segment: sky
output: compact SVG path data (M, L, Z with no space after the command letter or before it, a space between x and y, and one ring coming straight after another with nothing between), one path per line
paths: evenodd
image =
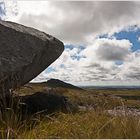
M37 0L23 1L22 0L18 1L14 0L9 3L9 0L5 1L5 9L4 9L2 0L0 0L0 15L1 19L15 22L31 27L33 27L52 35L61 40L65 44L65 49L61 56L31 82L38 82L45 81L51 78L56 78L73 84L80 85L140 85L140 20L139 16L140 10L140 1L98 1L41 1Z

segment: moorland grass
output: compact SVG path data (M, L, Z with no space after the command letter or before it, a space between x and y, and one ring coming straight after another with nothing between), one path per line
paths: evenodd
M35 125L31 125L31 120L27 124L27 122L23 124L17 125L20 122L16 122L11 126L13 127L8 127L7 132L2 137L2 133L0 131L2 138L24 138L28 139L33 138L39 139L37 138L62 138L60 139L70 138L74 139L75 138L81 139L87 138L91 139L98 138L109 138L107 139L114 138L125 138L129 139L136 138L140 138L140 119L137 117L124 116L118 117L114 117L102 112L93 111L89 111L87 112L83 112L72 114L68 114L58 113L52 116L40 117L39 116L37 120L36 118L36 123L33 124Z
M139 101L133 100L127 100L116 98L112 98L103 96L101 91L94 90L89 92L90 91L83 91L63 89L59 88L60 89L55 89L58 93L67 96L70 100L78 105L87 106L93 106L92 110L79 111L75 113L69 113L65 114L60 112L48 115L42 115L38 113L32 116L28 116L22 121L22 115L20 111L16 111L12 107L6 108L4 112L0 112L0 138L19 138L24 139L37 138L35 139L42 138L61 138L65 139L66 138L70 138L74 139L75 138L81 139L87 138L91 139L98 138L105 138L109 139L112 138L116 138L120 139L125 138L129 139L136 138L140 138L140 118L137 116L132 116L128 115L122 116L116 116L110 115L104 110L108 109L112 109L118 106L123 106L125 105L139 108ZM27 94L27 88L22 88L22 90L17 91L20 93ZM38 86L35 92L37 89L44 90L43 87ZM121 90L121 93L127 94L127 91L123 92ZM109 92L111 95L111 91L103 91L107 93ZM138 93L135 93L137 91L133 91L134 93L138 95ZM29 91L33 91L33 89ZM113 90L113 94L115 94L114 92Z

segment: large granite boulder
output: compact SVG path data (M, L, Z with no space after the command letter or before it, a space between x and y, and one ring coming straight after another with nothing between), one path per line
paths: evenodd
M28 82L34 78L46 68L60 56L64 49L64 46L62 42L52 36L38 30L15 23L11 22L3 21L0 20L0 92L4 92L9 90L10 89L14 89L21 86Z
M6 96L5 100L2 100L0 97L0 111L3 112L8 108L12 108L12 109L15 113L19 111L24 119L28 116L26 115L32 115L40 113L43 114L51 114L55 112L71 113L75 113L78 111L78 107L77 104L73 103L69 98L56 92L52 90L45 92L37 92L33 94L29 95L21 96Z
M27 113L28 114L34 114L38 112L42 112L46 114L50 114L50 113L62 111L62 112L67 113L71 111L72 109L69 107L73 106L71 104L65 96L59 95L52 92L50 93L41 92L37 92L31 95L22 96L20 97L22 105L21 103L21 105L23 114Z

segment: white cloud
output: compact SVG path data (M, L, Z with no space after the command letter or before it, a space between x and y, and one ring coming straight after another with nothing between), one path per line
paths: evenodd
M96 45L97 45L96 48L97 48L94 55L96 55L97 58L102 60L103 61L105 60L110 61L125 60L129 57L130 53L130 49L132 45L129 41L124 39L124 40L108 39L98 39ZM94 46L93 47L94 49Z
M53 2L47 1L28 1L30 2L22 1L18 1L19 7L19 16L16 20L17 22L40 29L46 32L55 36L60 39L66 43L83 43L88 42L88 37L91 36L95 37L95 36L100 34L103 33L110 33L110 34L116 31L117 32L123 28L129 25L135 24L139 24L140 22L139 16L140 8L140 2L113 1L106 2L84 1L51 1Z
M138 40L140 43L140 37L139 35Z
M4 18L6 13L5 12L5 5L3 1L0 1L0 19L3 19Z
M18 17L10 18L9 19L28 26L34 27L54 36L61 40L66 44L72 44L76 47L72 49L66 49L60 57L50 66L55 70L48 73L46 70L34 80L45 80L49 78L57 78L66 81L75 83L79 83L86 82L91 83L105 81L115 81L119 83L122 81L127 81L131 80L133 81L140 80L140 75L139 71L140 65L140 52L131 52L132 43L128 40L118 40L112 37L110 40L109 38L103 39L97 38L99 35L107 33L111 36L114 32L118 32L125 28L128 32L131 30L130 26L135 25L140 26L140 20L139 16L140 10L140 2L124 1L110 1L106 2L84 1L30 1L18 1L19 11ZM79 44L84 44L85 48L80 50ZM115 62L118 61L122 61L122 65L116 65Z
M124 63L125 64L120 67L121 69L120 73L119 74L121 79L130 81L132 80L136 80L136 81L140 80L140 69L139 71L140 67L140 51L139 51L132 53L131 59L128 61Z
M49 73L44 73L44 77L51 78L57 78L66 81L74 83L80 83L85 82L92 83L102 81L121 81L125 80L130 79L129 73L130 74L132 75L132 80L134 76L135 81L136 80L135 76L139 74L137 73L136 72L136 68L134 72L132 66L133 62L136 67L138 72L139 65L136 65L136 61L138 64L138 60L135 59L139 59L139 53L137 54L130 51L130 49L132 45L128 40L104 39L97 39L92 41L94 42L88 46L83 50L80 50L79 57L81 58L78 60L73 58L72 56L74 56L78 54L78 47L71 49L66 49L59 59L54 62L51 66L51 67L56 70ZM120 65L116 65L115 62L117 60L122 60L124 64ZM107 47L109 46L111 51L106 50L105 48ZM130 69L131 66L131 70L128 71L127 69ZM102 53L102 49L104 50ZM121 51L124 50L125 48L125 51ZM114 54L115 56L112 55ZM101 56L103 57L98 57Z
M18 13L17 5L17 1L15 0L9 0L11 1L7 0L0 0L0 19L5 20L9 18L10 16L10 18L17 15Z

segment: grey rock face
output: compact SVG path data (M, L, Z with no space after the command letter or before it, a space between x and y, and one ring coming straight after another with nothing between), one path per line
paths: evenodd
M22 25L16 23L3 21L0 20L0 89L1 91L9 89L14 89L28 82L34 78L46 68L60 56L64 49L64 46L62 42L55 38L45 33L35 29L34 28L26 27Z
M42 111L46 114L49 114L54 112L61 111L65 113L69 112L68 108L70 103L68 102L66 97L61 95L55 94L53 92L51 93L37 92L31 95L21 96L20 99L21 97L21 101L23 104L22 108L23 112L24 115L24 112L27 112L27 114L32 114Z

